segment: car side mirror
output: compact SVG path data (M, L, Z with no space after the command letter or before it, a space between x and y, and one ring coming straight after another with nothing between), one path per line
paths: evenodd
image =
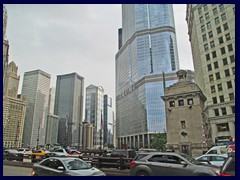
M185 161L181 161L180 164L182 164L185 168L187 165L187 163Z
M64 167L63 166L59 166L57 169L61 171L65 170L64 169Z

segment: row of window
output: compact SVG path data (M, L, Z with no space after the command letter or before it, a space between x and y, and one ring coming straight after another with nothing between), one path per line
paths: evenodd
M229 100L232 101L236 100L235 99L234 93L229 93L228 97L229 95ZM221 104L222 103L225 102L224 95L220 95L222 96L219 96L219 100ZM212 97L213 104L217 104L218 103L217 98L218 97Z
M231 44L227 45L228 52L230 52L234 50L233 47L233 46L234 45ZM225 47L221 47L223 48L220 48L221 55L222 55L226 54L226 50ZM208 43L206 44L204 44L204 50L207 51L209 50L209 46ZM215 45L214 41L211 41L210 44L210 48L214 48L215 46Z
M220 110L222 115L227 115L227 112L226 107L223 107L219 109L217 108L218 109L214 109L215 116L220 116ZM232 115L233 114L235 114L235 106L231 106Z
M231 38L230 33L226 33L228 34L225 34L225 38L226 40L224 41L228 41L232 39ZM219 37L218 40L219 44L225 43L224 42L223 36ZM207 41L208 39L207 38L207 34L203 34L202 36L203 42ZM213 37L212 31L211 31L208 33L209 39Z
M184 101L185 100L182 99L178 100L178 106L184 106ZM193 105L193 99L191 98L189 99L187 99L187 104L189 105ZM169 106L171 107L175 107L175 101L169 101Z
M222 21L228 20L227 19L226 13L222 13L224 14L220 14L222 15L215 18L214 19L215 25L219 24L220 22L220 16ZM204 23L204 16L200 16L199 19L200 23ZM205 20L209 20L210 18L210 17L209 13L206 13L205 16ZM209 21L207 24L210 23Z
M229 77L231 74L230 75L230 70L229 69L225 69L224 71L225 75L225 77ZM214 62L213 64L214 65L214 69L218 69L219 67L218 62ZM210 64L208 64L207 67L208 71L212 71L212 65ZM235 67L232 67L232 75L235 75Z
M223 66L224 66L228 65L228 61L227 57L222 59ZM230 62L230 63L234 63L235 61L235 57L236 56L233 55L229 56ZM205 55L207 61L208 61L212 58L210 58L210 53L209 53ZM214 51L213 50L212 55L213 60L216 56L217 57L216 51Z
M217 11L223 11L224 9L224 4L220 4L216 7L213 6L216 6L216 4L212 4L213 8L214 7L213 10L212 9L214 15L215 15L219 12ZM203 12L204 10L205 12L208 11L208 6L209 8L210 4L202 4L204 5L199 8L198 9L198 13L200 16Z
M220 80L221 79L220 72L216 72L218 73L215 73L216 80ZM233 88L232 83L231 81L227 81L227 85L228 89L229 89ZM214 78L212 73L210 76L209 74L209 80L210 82L214 82Z
M228 24L229 23L225 23L224 25L223 23L223 27L224 31L227 31L229 29ZM219 27L216 28L217 34L218 34L222 33L222 29L220 25ZM205 33L206 29L205 25L202 25L201 28L201 32L204 33ZM212 31L211 30L208 34L210 39L211 38L213 37ZM210 22L208 23L207 24L207 29L211 29L211 27L212 27Z

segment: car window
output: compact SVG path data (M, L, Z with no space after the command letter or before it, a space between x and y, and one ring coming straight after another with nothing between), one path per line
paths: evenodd
M213 156L212 159L212 161L225 161L226 158L225 157L217 156Z
M40 165L48 167L50 163L50 160L48 159L39 163Z
M205 160L206 161L210 158L206 156L204 157L202 157L197 160Z
M152 157L148 159L148 161L153 162L159 162L164 163L168 162L168 157L165 155L153 155Z
M69 170L79 170L86 169L90 169L91 167L90 165L84 162L77 159L69 159L67 160L63 160L64 163Z
M217 150L212 150L207 153L209 154L217 154Z
M134 160L137 161L135 160L139 160L149 155L147 154L138 154L135 158Z
M173 164L181 164L181 159L173 155L168 155L168 161L166 162Z

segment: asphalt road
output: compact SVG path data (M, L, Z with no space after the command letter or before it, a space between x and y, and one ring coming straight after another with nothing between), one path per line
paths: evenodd
M3 165L3 176L30 176L31 174L31 168L25 167L21 167L13 166Z

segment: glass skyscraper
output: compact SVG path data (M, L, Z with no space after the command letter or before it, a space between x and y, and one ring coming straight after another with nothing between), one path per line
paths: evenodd
M176 39L174 18L172 5L168 4L124 4L122 7L122 28L119 32L119 50L116 56L116 123L118 147L122 147L123 144L130 148L150 147L152 134L166 131L165 105L161 97L164 93L164 87L170 86L177 81L176 73L179 69L179 64Z
M60 118L59 124L58 141L61 145L64 145L80 147L82 145L82 141L80 129L83 117L82 118L83 112L83 100L84 82L84 78L80 76L76 73L70 73L72 74L58 75L57 78L55 98L54 111L54 115L58 115Z

